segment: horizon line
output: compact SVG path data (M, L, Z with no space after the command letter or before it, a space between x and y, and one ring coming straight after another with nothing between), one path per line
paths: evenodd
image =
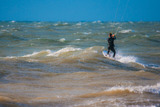
M153 21L141 21L143 20L139 21L103 21L99 20L91 21L87 21L83 20L79 21L40 21L36 20L38 21L30 20L0 20L0 22L160 22L160 20L158 21L159 20Z

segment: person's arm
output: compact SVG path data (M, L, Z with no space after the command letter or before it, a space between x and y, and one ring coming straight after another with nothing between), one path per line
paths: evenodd
M112 36L115 40L116 38L116 37L114 33Z

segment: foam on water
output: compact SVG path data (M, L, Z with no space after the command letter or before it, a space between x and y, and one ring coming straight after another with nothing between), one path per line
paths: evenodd
M76 41L80 41L82 39L76 39Z
M84 32L82 33L86 35L91 34L91 32Z
M57 26L58 26L58 23L52 25Z
M98 21L94 21L91 23L101 23L101 21L99 20Z
M155 84L157 85L151 85L153 86L148 85L146 86L115 86L111 88L104 90L107 92L127 92L134 93L138 93L142 94L146 92L156 94L160 94L160 83Z
M8 30L4 29L0 30L3 32L10 32Z
M58 57L59 55L67 52L71 52L79 50L82 50L80 48L66 47L64 48L63 48L55 52L49 54L46 56L54 56Z
M137 57L133 56L125 56L120 53L122 52L118 52L115 57L116 58L111 57L113 56L113 54L111 51L109 56L107 55L107 58L113 60L126 64L132 65L132 66L140 68L144 68L147 66L145 64L138 62ZM107 52L106 50L105 54L107 54ZM105 56L106 58L106 55L102 54Z
M13 20L10 22L15 23L15 21Z
M134 62L135 63L136 61L136 57L132 56L127 56L117 55L115 59L116 60L123 63L129 63Z
M69 24L66 22L62 23L61 22L53 24L55 26L65 26Z
M91 22L94 23L98 23L95 21Z
M80 26L83 24L80 22L75 25Z
M44 57L51 56L57 57L61 54L65 54L67 52L72 52L76 51L81 50L80 48L66 47L64 48L63 48L59 50L54 52L48 49L49 50L44 50L37 52L33 52L32 54L28 54L23 56L18 56L21 57L41 57L46 56ZM14 56L9 56L6 58L17 58Z
M137 62L137 58L133 56L124 56L120 54L122 53L118 52L115 57L116 58L112 58L113 54L111 51L109 56L112 60L113 59L122 63L136 63ZM107 51L105 51L105 54L107 54Z
M21 57L27 57L40 56L44 56L49 54L50 52L51 54L51 50L42 50L44 51L36 52L31 53L33 54L28 54Z
M100 47L96 48L98 47L92 47L84 49L71 47L64 47L64 48L54 51L48 49L46 50L42 50L38 52L34 52L30 54L28 54L21 56L14 56L0 57L2 58L6 58L10 59L15 58L39 58L37 57L41 58L50 57L48 56L59 57L61 55L66 55L66 53L70 53L70 55L71 55L75 54L72 52L79 51L80 51L79 54L75 55L78 56L80 54L85 54L83 55L88 56L89 53L89 56L93 56L91 55L96 53L97 54L98 54L98 50L96 49L100 49L101 51L101 47L99 48Z
M62 24L64 25L68 25L68 23L66 22L64 23Z
M130 29L126 29L128 30L122 30L118 32L120 33L128 33L133 31Z
M58 41L63 42L67 39L63 38L62 38Z

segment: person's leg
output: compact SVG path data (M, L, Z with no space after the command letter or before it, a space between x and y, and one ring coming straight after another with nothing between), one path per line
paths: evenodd
M114 58L116 54L116 52L114 48L113 46L111 49L111 50L114 54L113 55Z
M108 51L107 53L109 56L110 48L111 47L108 47Z

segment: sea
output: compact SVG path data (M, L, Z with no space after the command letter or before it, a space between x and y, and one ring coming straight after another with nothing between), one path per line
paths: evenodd
M1 21L0 24L0 107L159 107L160 105L160 22L104 22L100 21L86 22L29 22L5 21ZM115 47L116 53L115 59L107 58L103 56L102 51L107 50L108 46L107 39L110 32L116 33ZM110 56L112 56L113 52L110 52Z

